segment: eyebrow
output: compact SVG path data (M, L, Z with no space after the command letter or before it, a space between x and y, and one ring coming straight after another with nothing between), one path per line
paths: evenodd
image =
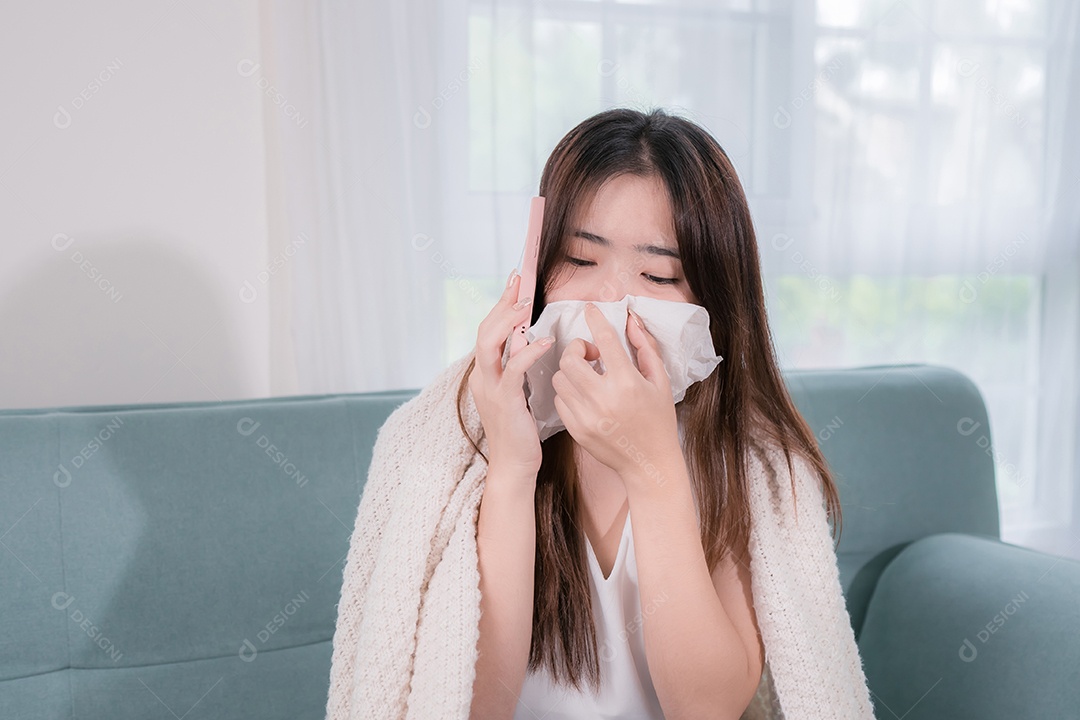
M638 244L633 246L635 250L655 255L671 257L677 260L681 260L677 249L666 246L647 244ZM584 230L576 230L572 235L605 247L612 247L612 242L608 239Z

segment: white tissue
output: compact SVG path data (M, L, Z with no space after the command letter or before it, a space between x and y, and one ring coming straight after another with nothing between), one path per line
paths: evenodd
M627 308L631 309L640 316L647 329L658 341L663 364L668 375L674 403L681 401L690 385L708 377L723 358L715 353L709 329L709 314L704 307L686 302L663 300L642 296L625 295L620 301L593 303L613 326L626 353L637 367L636 350L626 337ZM552 347L526 371L528 404L536 421L539 437L542 442L565 427L554 405L555 392L550 379L558 369L562 353L570 342L579 337L595 344L584 313L586 300L565 300L548 303L536 321L525 333L529 344L549 334L556 339ZM607 371L601 359L589 363L602 374Z

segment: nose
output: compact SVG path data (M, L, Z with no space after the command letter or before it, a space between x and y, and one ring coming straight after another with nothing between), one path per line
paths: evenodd
M632 278L632 268L628 268L625 263L612 260L604 264L599 284L591 287L584 300L596 302L612 302L620 300L627 294L627 289Z

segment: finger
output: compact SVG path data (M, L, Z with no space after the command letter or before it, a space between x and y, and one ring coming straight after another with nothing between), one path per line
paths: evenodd
M490 331L493 316L497 315L502 310L516 302L520 279L515 267L510 274L498 301L489 313L481 322L478 328L476 350L476 364L486 374L496 373L492 377L498 377L497 371L501 368L502 347L494 344Z
M627 337L637 352L638 368L644 378L656 384L670 388L670 379L667 374L656 338L643 327L644 321L640 327L637 321L641 317L632 311L628 311L627 324Z
M526 371L534 365L537 361L544 362L543 356L554 346L554 337L549 336L537 340L525 346L508 360L503 374L519 377L523 377Z
M600 310L593 303L587 303L585 307L585 318L593 336L593 341L597 346L606 369L623 372L629 368L633 368L632 360L622 345L615 329Z
M560 396L556 395L552 401L561 421L566 428L567 433L574 437L577 433L577 425L576 416L570 406Z
M574 338L567 346L559 360L559 367L563 367L563 356L567 358L566 371L579 385L583 385L599 374L598 370L591 365L600 358L600 349L594 344L583 338ZM585 363L578 363L575 358L581 359ZM566 350L570 350L570 355L567 357Z
M555 392L556 397L562 397L565 402L580 402L582 398L582 390L579 384L571 379L566 370L561 367L551 376L551 381L552 387Z
M587 346L591 344L581 338L576 338L565 348L559 361L560 372L556 375L560 384L555 384L556 376L553 376L553 387L566 397L578 403L575 407L580 407L586 398L595 396L601 389L601 384L604 380L598 369L593 367L586 359Z
M520 282L520 275L514 267L509 275L500 300L503 301L509 301L510 304L516 302L519 290Z
M484 374L494 378L500 378L503 371L502 360L507 342L514 329L532 316L531 296L517 300L514 294L521 279L515 274L499 300L482 322L478 330L477 353L477 362Z

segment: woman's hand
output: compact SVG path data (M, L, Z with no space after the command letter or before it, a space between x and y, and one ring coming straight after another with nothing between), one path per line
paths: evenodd
M624 482L650 478L659 482L657 466L675 456L682 457L676 414L668 376L663 364L656 339L638 323L636 314L628 314L626 327L628 339L637 352L638 369L620 343L615 330L602 313L591 303L586 303L585 317L596 344L578 338L568 344L560 360L560 368L552 377L556 408L569 433L596 459L619 473ZM605 374L601 375L588 363L599 358L603 359Z
M514 329L531 316L531 297L522 298L525 304L514 305L521 277L514 271L500 299L479 325L476 346L476 364L467 381L489 442L489 466L496 463L503 469L535 478L542 461L542 451L535 420L527 405L524 392L524 373L551 347L551 338L543 338L524 347L503 366L504 347Z

